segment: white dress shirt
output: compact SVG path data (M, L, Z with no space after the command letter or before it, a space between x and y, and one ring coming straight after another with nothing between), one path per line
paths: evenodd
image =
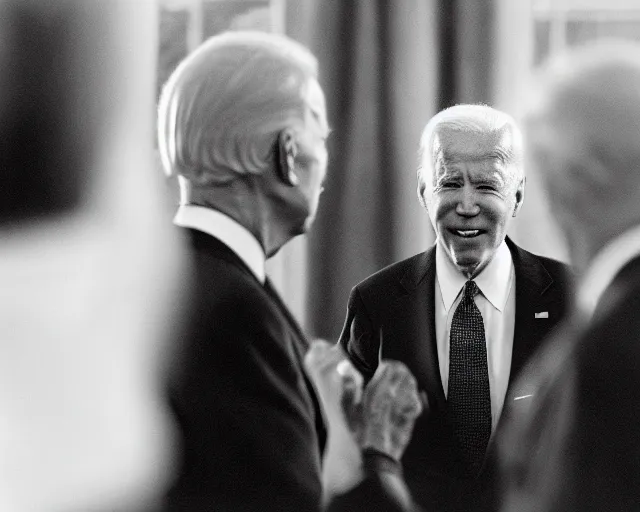
M515 322L515 272L511 254L504 240L490 263L474 280L480 291L475 297L475 301L484 321L492 416L492 428L495 429L503 407L510 374ZM435 323L439 366L445 397L448 393L450 341L450 331L453 314L462 298L462 291L467 279L453 264L439 243L436 244Z
M174 219L174 224L182 227L195 229L210 235L218 239L226 245L245 263L260 282L264 284L266 276L265 264L266 260L264 251L257 239L246 228L230 217L216 210L194 205L181 205L178 210Z
M626 264L636 257L640 255L640 225L628 230L611 241L596 254L579 286L577 300L579 310L588 318L592 316L603 293Z

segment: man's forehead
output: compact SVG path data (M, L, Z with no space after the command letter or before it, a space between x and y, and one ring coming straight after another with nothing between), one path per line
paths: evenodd
M505 162L512 159L514 142L511 130L506 126L498 130L487 132L472 132L446 127L439 127L434 134L433 145L433 156L438 160L442 160L446 162L467 161L477 161L495 159Z

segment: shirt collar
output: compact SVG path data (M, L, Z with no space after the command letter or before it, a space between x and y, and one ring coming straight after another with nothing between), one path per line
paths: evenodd
M592 261L579 286L577 299L579 309L585 314L590 317L595 310L600 299L607 288L613 281L615 277L626 264L640 254L640 224L626 231L611 241L600 250Z
M496 309L502 312L506 305L514 273L512 256L504 240L497 250L494 256L487 266L474 280L484 296L492 305ZM445 310L449 311L467 280L467 279L454 265L439 242L436 243L436 275L443 299Z
M266 258L263 250L259 242L246 228L230 217L216 210L194 205L180 205L173 222L179 226L198 230L217 238L231 249L249 268L261 283L265 283L266 275L265 266Z

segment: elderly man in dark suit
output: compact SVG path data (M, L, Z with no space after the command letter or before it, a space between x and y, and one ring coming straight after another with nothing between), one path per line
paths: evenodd
M515 511L636 511L640 505L640 249L640 58L639 44L609 42L582 48L549 63L545 71L527 123L533 159L549 194L552 210L569 242L570 253L580 277L575 312L565 329L560 329L524 372L537 399L521 411L514 411L506 422L501 452L507 485L503 510Z
M391 364L377 379L377 391L365 395L356 410L357 379L350 380L352 394L346 394L338 370L348 374L348 361L332 347L316 346L304 364L309 342L265 275L265 260L310 226L317 208L327 164L326 139L328 132L324 95L317 81L317 61L304 47L285 37L260 33L227 33L211 38L180 64L163 89L159 109L159 148L166 172L179 176L182 201L174 221L184 232L192 259L192 301L187 311L186 332L179 344L180 363L170 384L170 397L180 436L182 453L176 481L167 494L166 509L173 511L319 511L324 503L321 476L322 452L337 456L328 465L334 473L328 477L335 497L330 510L364 510L374 506L381 510L402 510L412 505L394 464L406 445L413 421L420 408L413 378L400 363ZM352 396L351 413L365 409L353 426L358 435L351 438L340 400ZM383 453L384 465L367 453ZM377 432L397 434L390 437L375 437ZM405 400L389 401L395 394ZM325 420L329 422L328 443Z
M435 245L427 251L383 269L356 286L350 295L347 317L340 341L355 366L369 379L384 356L406 362L428 399L428 410L416 423L414 435L403 459L406 479L417 501L428 510L493 510L496 506L494 491L493 439L503 411L530 398L517 387L514 379L527 359L566 312L567 268L563 263L529 253L505 237L510 220L516 216L523 202L525 182L520 132L510 116L484 105L459 105L442 111L428 122L421 141L422 163L418 173L418 198L427 209L438 238Z

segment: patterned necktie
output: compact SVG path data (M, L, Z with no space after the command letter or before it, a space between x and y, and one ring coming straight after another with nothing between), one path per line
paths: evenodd
M484 326L481 314L474 301L474 296L480 291L474 281L466 281L464 295L453 315L450 334L450 351L448 393L447 402L454 429L472 474L476 475L481 468L490 436L492 423L490 394Z

